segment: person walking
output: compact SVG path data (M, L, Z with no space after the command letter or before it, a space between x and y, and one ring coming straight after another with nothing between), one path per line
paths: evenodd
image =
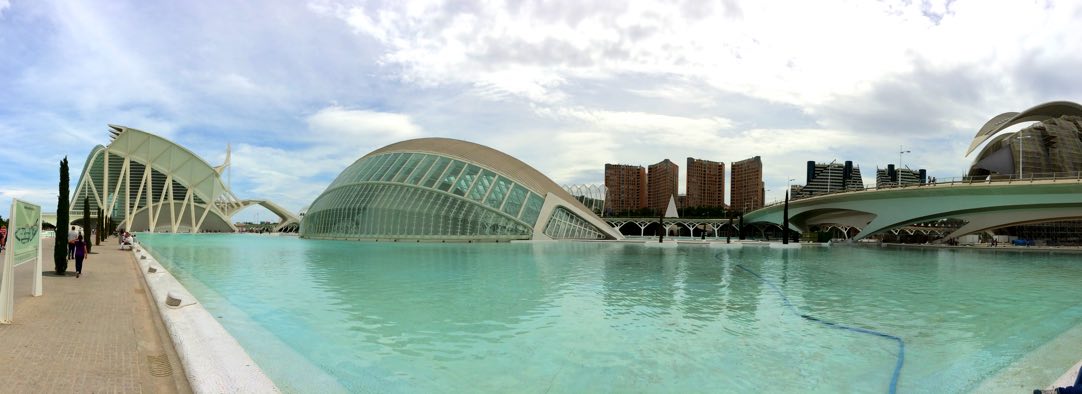
M75 262L76 276L78 279L81 275L81 272L84 260L88 258L87 248L86 243L83 239L81 232L77 237L73 244L74 248L74 256Z
M71 230L68 233L68 252L67 259L74 259L74 254L75 248L74 243L78 235L75 229L75 226L71 226Z

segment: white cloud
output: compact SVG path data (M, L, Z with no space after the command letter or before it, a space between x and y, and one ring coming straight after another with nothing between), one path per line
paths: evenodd
M296 212L311 202L323 191L333 178L361 155L353 157L339 149L329 148L324 146L295 150L288 150L274 147L245 144L238 144L232 152L232 177L236 187L245 191L234 191L241 199L269 199Z
M485 2L312 0L309 4L273 3L254 5L219 3L169 7L169 12L140 3L110 2L90 7L68 2L0 2L1 52L13 54L0 60L0 137L22 140L26 150L0 149L0 166L15 169L0 175L0 185L11 190L43 190L55 184L55 162L65 155L80 161L93 145L107 142L104 123L118 123L150 131L198 149L220 152L218 141L233 142L238 195L286 200L292 209L308 201L354 159L385 144L434 132L487 144L523 159L561 183L600 182L604 163L651 164L667 157L679 163L688 156L727 162L762 155L769 189L778 190L810 160L851 159L868 169L897 160L898 145L913 146L905 161L944 174L959 173L966 163L961 155L970 135L991 115L1082 95L1070 72L1082 66L1076 54L1082 52L1076 26L1082 4L1072 2L948 0L855 2L839 0L813 2L724 0L711 2L534 0ZM131 23L102 25L101 20L125 20Z
M140 109L124 109L108 115L109 116L108 123L129 127L145 131L171 140L175 139L179 126L169 119L163 119L162 117L147 113L147 111ZM104 138L106 135L107 126L103 124L97 129L102 131L91 135L93 142L104 144L108 143Z
M309 137L321 140L334 140L340 142L347 142L357 140L361 140L367 143L371 141L395 141L416 136L422 130L406 115L392 113L363 110L349 109L337 106L333 106L322 109L307 118Z
M554 102L570 95L568 84L575 78L606 78L621 74L674 75L708 83L714 88L792 104L811 105L824 103L839 95L857 95L879 80L910 71L915 57L928 61L937 68L971 65L995 69L1019 60L1020 51L1006 51L1002 48L1025 48L1035 42L1059 41L1066 51L1081 49L1074 34L1073 11L1058 8L1078 6L1070 4L1036 4L1024 1L998 2L995 7L975 0L915 2L856 2L829 0L814 2L770 1L744 2L735 7L706 2L692 11L663 1L601 4L595 3L528 1L511 3L498 1L468 6L453 2L392 2L377 8L349 5L316 7L342 19L358 32L385 43L384 63L401 67L402 79L426 86L459 83L473 84L497 89L536 102ZM1037 29L1016 29L1007 26L1043 26Z
M695 118L643 112L628 112L597 110L582 108L538 108L538 114L559 119L579 122L587 126L590 130L620 136L624 139L630 139L650 145L683 146L694 145L719 137L722 131L732 127L732 121L721 117L713 117Z
M0 190L0 201L4 201L7 206L11 207L9 203L13 197L41 206L43 212L55 212L58 202L58 192L54 189L27 189L17 188L15 189L6 189ZM2 211L5 219L10 212L10 208Z
M338 174L356 160L371 151L389 143L418 136L422 130L408 116L392 113L350 109L331 105L306 118L309 130L297 139L307 146L288 149L280 147L242 143L235 146L232 156L232 169L237 186L245 191L236 193L242 198L264 198L272 200L296 212L314 200ZM245 218L251 219L253 214L246 214Z

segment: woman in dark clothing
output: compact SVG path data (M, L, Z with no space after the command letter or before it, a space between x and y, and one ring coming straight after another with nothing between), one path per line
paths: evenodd
M76 277L80 278L83 262L87 257L87 246L83 239L82 234L79 234L74 243L74 249L75 247L74 255L76 263L75 265L76 271Z

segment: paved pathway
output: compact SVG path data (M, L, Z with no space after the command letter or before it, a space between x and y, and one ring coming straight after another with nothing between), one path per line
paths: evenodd
M67 276L55 276L52 255L53 239L45 239L43 243L43 297L30 297L31 276L34 266L31 262L16 267L14 324L0 326L0 392L48 392L187 393L191 391L168 336L148 296L144 281L130 252L118 250L114 238L93 248L93 253L84 264L82 278L74 277L74 260L69 261Z

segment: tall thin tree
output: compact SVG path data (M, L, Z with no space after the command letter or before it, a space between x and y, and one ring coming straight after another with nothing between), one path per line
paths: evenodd
M83 235L84 235L83 239L86 245L87 253L90 253L92 243L90 239L90 233L95 226L91 226L90 216L89 201L88 197L84 196L83 207Z
M54 267L57 275L64 275L67 268L67 245L70 203L69 202L69 174L67 157L65 156L60 163L60 178L58 194L57 217L54 251Z
M782 230L783 236L783 244L789 244L789 193L790 192L786 191L785 199L784 203L783 220Z
M103 235L104 231L104 227L103 212L100 208L97 211L97 216L98 220L96 221L97 225L96 228L97 228L95 240L95 245L100 245Z

